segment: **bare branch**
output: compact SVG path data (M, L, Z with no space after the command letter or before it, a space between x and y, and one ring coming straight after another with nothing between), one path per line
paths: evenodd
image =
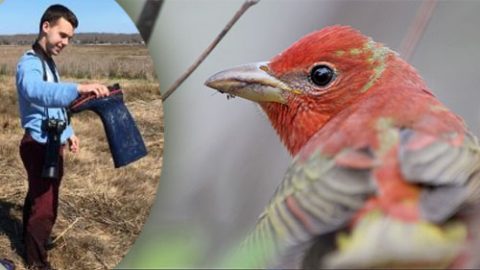
M78 217L63 231L54 239L53 239L52 243L55 243L62 237L71 229L72 229L75 224L81 219L82 219L82 217Z
M137 22L137 25L140 33L145 42L148 43L156 21L162 5L164 0L147 0L144 6Z
M411 24L406 35L403 40L399 51L404 59L407 61L411 58L421 37L422 37L425 30L436 6L438 0L424 0L421 4L414 19Z
M219 34L207 48L191 66L187 70L184 74L175 81L172 85L162 96L162 101L165 101L193 72L205 59L211 52L231 28L237 21L245 12L249 8L257 3L261 0L246 0L241 7L223 29Z

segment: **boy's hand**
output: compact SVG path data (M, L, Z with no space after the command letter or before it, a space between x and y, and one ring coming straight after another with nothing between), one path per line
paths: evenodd
M78 153L79 149L79 138L74 135L68 139L69 147L70 152L74 153Z
M95 83L91 83L93 84L79 84L77 87L77 92L80 94L84 94L93 93L97 98L102 97L108 96L110 93L110 92L107 87L107 86L101 84Z

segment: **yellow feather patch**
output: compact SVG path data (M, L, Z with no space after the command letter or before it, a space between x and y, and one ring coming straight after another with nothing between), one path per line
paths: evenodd
M344 55L345 53L345 51L341 50L337 50L339 51L335 51L335 55L340 57Z
M326 256L326 268L351 268L414 267L442 268L448 266L459 254L467 238L467 229L465 224L457 221L451 221L442 226L425 221L411 222L402 221L386 215L379 210L374 210L361 218L349 234L344 233L338 234L337 239L338 250Z
M377 120L376 125L376 130L378 131L379 147L378 153L381 157L388 152L394 146L398 143L399 139L399 134L397 129L393 128L394 124L394 119L387 117L382 117Z
M353 56L360 55L363 51L363 50L358 48L354 48L350 50L350 54Z
M440 111L441 112L447 112L450 110L444 106L440 104L432 104L434 105L430 105L430 109L434 112Z
M383 44L376 43L372 40L370 40L364 44L364 50L367 50L373 53L372 54L371 57L367 59L368 62L374 65L374 73L368 82L361 88L360 92L365 92L369 90L380 77L383 73L386 67L386 59L388 54L393 52L389 48L382 45Z

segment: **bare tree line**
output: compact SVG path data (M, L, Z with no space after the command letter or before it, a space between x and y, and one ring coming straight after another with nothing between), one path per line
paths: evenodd
M127 34L105 33L79 33L75 35L73 41L72 39L73 44L143 44L144 42L140 35L141 34ZM15 35L0 35L0 45L28 45L33 43L36 37L36 34L17 34Z

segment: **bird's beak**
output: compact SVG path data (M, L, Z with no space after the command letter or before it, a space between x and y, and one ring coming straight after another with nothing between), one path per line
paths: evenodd
M273 76L269 74L268 61L239 66L219 72L208 78L204 85L216 89L222 93L226 93L232 95L241 97L256 102L275 102L285 104L287 95L290 93L298 94L299 92Z

